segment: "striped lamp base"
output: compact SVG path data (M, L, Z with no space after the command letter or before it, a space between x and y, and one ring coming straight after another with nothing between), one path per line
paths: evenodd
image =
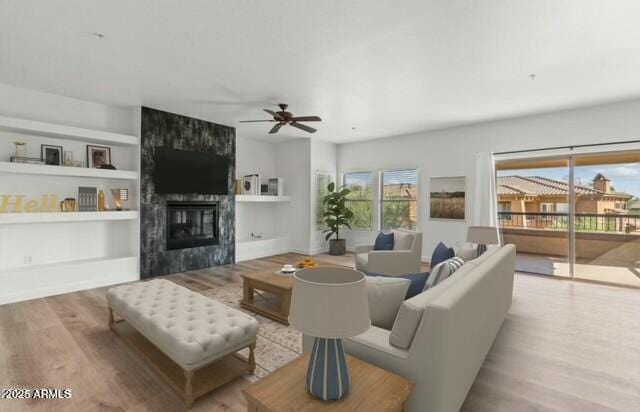
M348 371L341 339L321 338L316 337L314 343L313 350L310 357L307 374L306 384L308 389L311 394L323 400L337 400L349 392L350 384Z

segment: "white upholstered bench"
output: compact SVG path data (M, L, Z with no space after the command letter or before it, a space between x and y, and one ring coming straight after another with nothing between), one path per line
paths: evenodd
M180 388L173 379L166 379L184 398L188 407L194 399L244 373L248 372L253 373L255 366L254 350L259 323L251 316L167 280L160 279L123 285L109 289L107 297L110 312L109 327L115 332L114 313L127 322L183 370L184 376L184 388ZM227 357L248 346L250 353L243 370L235 369L235 376L215 377L215 387L197 384L198 393L194 393L192 381L195 372ZM161 373L163 368L154 365Z

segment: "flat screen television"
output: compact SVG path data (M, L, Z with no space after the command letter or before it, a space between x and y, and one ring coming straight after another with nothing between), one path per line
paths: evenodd
M209 153L174 149L161 147L156 147L155 152L155 160L154 183L156 193L169 194L200 194L223 195L228 194L228 180L229 158Z

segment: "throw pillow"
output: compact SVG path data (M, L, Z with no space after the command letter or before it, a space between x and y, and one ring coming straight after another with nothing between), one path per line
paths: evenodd
M395 276L369 272L366 272L365 275L373 277L386 277L407 279L411 282L409 287L405 296L405 300L413 297L421 293L425 289L425 285L429 274L428 272L418 273L414 274L398 275Z
M465 264L464 260L458 257L454 257L438 264L432 271L427 281L425 286L425 290L434 287L449 277L457 270Z
M433 252L430 263L432 269L442 262L448 259L455 257L455 252L453 248L449 248L441 241L436 247Z
M380 232L376 238L374 246L374 250L393 250L394 246L394 233L392 232L387 234Z
M413 234L400 231L395 231L394 245L394 250L411 250L414 238Z
M410 284L408 279L385 277L367 277L367 283L368 301L371 320L372 325L386 329L391 330L400 306L404 300L405 296Z
M478 244L469 242L465 242L465 243L457 254L456 256L462 258L466 262L470 261L478 257L487 251L487 244Z

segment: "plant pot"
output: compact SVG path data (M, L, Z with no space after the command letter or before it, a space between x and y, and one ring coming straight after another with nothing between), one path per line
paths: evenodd
M345 255L346 251L346 240L344 239L331 239L329 242L329 254L332 255L338 256Z

